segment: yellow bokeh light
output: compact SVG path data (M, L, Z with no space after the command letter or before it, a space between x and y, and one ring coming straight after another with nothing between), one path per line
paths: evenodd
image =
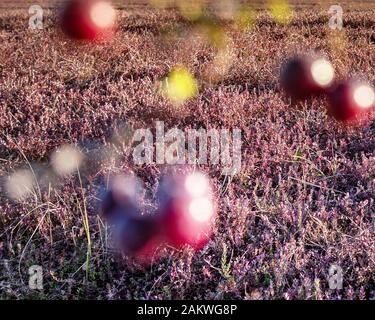
M236 15L235 20L235 25L237 29L244 30L248 28L251 28L256 22L257 14L255 10L252 7L248 6L244 6L239 9L239 10Z
M163 9L164 9L170 6L172 1L170 0L149 0L150 5L156 8Z
M197 33L201 36L212 46L216 48L222 48L226 45L227 41L227 37L223 29L217 21L211 19L206 17L206 18L201 19L197 25L196 29Z
M268 2L268 9L272 17L277 23L282 24L288 24L291 20L293 16L293 11L291 7L287 1L283 0L272 0Z
M209 32L209 39L212 45L213 45L219 48L224 46L226 42L226 37L223 31L220 27L213 27L208 30Z
M186 69L182 67L175 67L170 73L163 83L163 91L168 98L175 104L179 105L183 103L187 100L197 95L198 93L198 85L196 80L190 72Z
M189 20L195 21L196 20L200 18L203 14L204 9L203 4L203 2L199 0L194 1L186 0L178 0L176 4L182 16Z

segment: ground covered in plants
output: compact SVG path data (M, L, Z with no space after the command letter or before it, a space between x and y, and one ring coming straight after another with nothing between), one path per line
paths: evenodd
M56 13L53 8L47 9L43 31L28 31L28 12L23 9L11 10L2 5L0 12L0 171L2 178L0 198L0 298L85 299L375 299L375 124L373 120L357 127L346 127L327 117L324 98L294 104L283 93L277 81L280 67L290 55L308 50L318 50L332 61L340 79L350 75L364 77L375 85L375 8L355 3L345 8L344 27L341 31L329 29L328 4L321 4L293 7L293 18L280 24L261 6L256 8L256 22L246 26L229 17L215 17L220 41L211 43L195 36L195 24L176 10L133 5L119 9L119 25L114 39L104 44L91 45L74 43L59 34ZM242 130L242 170L232 178L222 176L220 166L200 166L212 180L218 207L213 238L202 251L195 253L188 248L169 254L149 267L139 266L129 258L121 258L111 248L108 228L98 214L98 195L111 174L131 170L143 180L147 193L144 198L145 215L154 208L155 192L163 167L158 165L137 166L132 162L129 128L155 128L155 121L164 121L167 128L238 128ZM160 92L159 83L177 65L186 67L199 83L199 93L182 105L175 106ZM61 178L54 175L51 169L51 156L55 149L68 144L77 146L85 156L79 171ZM9 176L16 172L31 174L36 183L26 198L16 201L8 196ZM44 289L36 292L28 287L28 268L33 265L42 266L44 273ZM330 290L327 279L330 267L334 263L344 270L344 290Z

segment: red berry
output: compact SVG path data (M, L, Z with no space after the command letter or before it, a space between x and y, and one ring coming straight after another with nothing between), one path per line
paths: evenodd
M375 93L374 88L370 85L365 83L352 80L340 83L333 91L329 93L329 99L328 114L340 121L354 121L357 117L359 115L369 111L375 104Z
M106 219L113 229L115 245L123 254L131 256L140 263L149 263L156 257L157 249L163 245L160 229L159 221L151 216L142 216L140 207L137 203L137 194L140 188L140 184L138 180L131 176L117 176L111 180L111 186L105 195L102 202L102 216Z
M108 38L112 36L116 21L116 12L112 5L107 0L71 0L66 6L62 13L61 20L61 26L64 33L73 39L94 41Z
M118 226L116 240L122 253L134 257L139 262L144 263L148 263L159 257L158 254L158 250L163 246L163 242L160 233L158 220L151 216L140 216L136 217L124 217L121 223Z
M281 73L281 84L287 94L296 99L305 99L314 95L318 95L326 92L326 90L330 88L334 79L334 70L330 62L324 58L316 58L309 56L299 56L287 62L283 67Z
M215 212L208 178L201 173L194 173L186 175L176 175L164 178L160 186L159 192L160 204L160 215L161 227L169 243L174 247L179 248L188 245L196 249L200 249L209 241L212 231L212 224Z
M115 221L119 216L139 216L139 207L137 204L137 193L140 187L140 185L137 179L133 177L129 176L116 176L111 182L110 189L106 193L103 198L101 205L101 213L105 219L107 219L110 223Z

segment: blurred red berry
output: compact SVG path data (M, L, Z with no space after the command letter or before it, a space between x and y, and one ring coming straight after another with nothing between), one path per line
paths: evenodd
M105 194L102 200L101 205L101 213L104 218L111 222L115 220L120 216L138 216L140 211L139 207L137 203L137 193L140 189L140 185L139 181L135 178L131 176L127 176L119 175L112 179L110 188Z
M174 247L179 248L188 245L196 249L202 248L210 239L212 232L212 226L215 210L212 198L210 184L208 178L201 173L194 173L186 175L176 175L164 177L159 188L158 193L160 201L160 209L159 207L161 228L169 243Z
M88 41L104 40L110 38L113 34L116 21L116 12L112 5L107 0L70 0L62 12L61 21L61 26L64 33L71 38L79 40L90 40Z
M103 198L101 206L101 214L106 219L113 229L115 245L123 254L131 256L141 263L148 263L157 257L157 249L163 246L163 241L161 236L159 220L152 216L143 216L141 212L141 208L137 201L137 194L140 190L140 183L137 178L130 176L120 175L113 178L110 185L110 189L106 193Z
M328 94L329 99L328 114L332 116L337 120L342 121L354 121L357 117L357 116L370 111L375 105L375 89L370 85L365 83L352 80L348 80L337 85L337 87Z
M309 56L299 56L290 60L282 67L280 81L281 81L281 85L287 94L296 99L305 99L314 95L318 95L326 92L332 85L334 78L334 69L330 62L324 58L316 58Z
M132 216L133 217L124 217L119 227L116 241L118 241L118 245L122 253L134 257L139 263L149 263L158 258L158 250L164 245L160 233L158 220L151 216L140 216L136 217Z

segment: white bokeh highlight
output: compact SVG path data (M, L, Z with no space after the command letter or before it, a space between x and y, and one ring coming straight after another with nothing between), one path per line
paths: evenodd
M112 27L115 21L116 16L116 12L114 8L113 8L111 4L105 1L101 1L95 4L94 4L90 11L90 17L93 23L97 26L101 28L107 28Z
M52 155L51 160L51 164L53 169L58 175L63 176L71 174L77 171L82 164L83 160L83 155L80 150L76 147L72 145L65 145L55 151Z
M311 74L314 81L318 84L323 87L327 87L328 86L333 82L334 78L334 69L331 63L327 60L323 58L319 59L318 59L312 63L311 68Z
M35 186L35 179L33 174L30 170L22 169L15 172L9 176L6 180L5 185L5 189L8 195L11 199L16 201L20 201L25 199L32 194Z
M375 102L375 93L374 88L368 85L361 85L355 89L354 92L354 96L353 96L355 101L361 108L366 109L371 107L374 106Z

